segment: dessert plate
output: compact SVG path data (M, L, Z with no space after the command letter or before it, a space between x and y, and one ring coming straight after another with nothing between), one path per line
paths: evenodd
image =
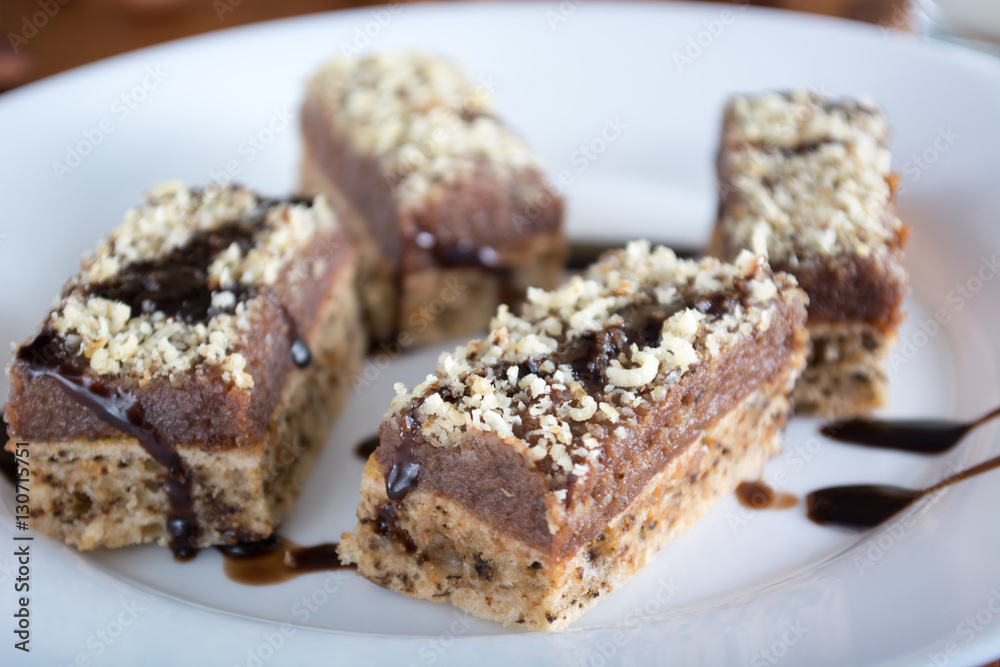
M899 348L891 360L893 398L886 415L971 418L1000 404L999 228L994 211L1000 209L1000 62L954 48L925 44L877 27L740 6L565 3L404 5L311 16L230 30L150 48L46 79L0 97L5 163L0 189L5 212L0 225L0 339L27 338L83 251L109 230L149 184L172 177L196 183L237 179L269 194L293 190L300 147L296 118L306 76L329 55L421 46L454 56L494 94L500 113L536 147L569 203L568 229L573 239L620 241L639 236L687 247L706 242L715 207L713 161L723 99L729 92L806 86L828 95L869 93L885 106L895 128L893 152L905 182L899 209L914 228L907 260L913 288ZM3 664L114 665L173 663L229 665L300 664L570 664L980 664L1000 656L1000 534L998 473L989 473L930 498L896 522L859 535L811 525L802 509L753 513L728 496L693 529L663 549L656 562L564 633L528 634L470 618L449 606L413 600L380 589L347 571L313 574L274 587L246 587L227 580L214 550L182 565L156 547L81 554L43 536L14 530L14 490L0 481L0 608ZM334 540L352 524L362 465L353 447L375 430L396 383L421 380L442 346L369 362L283 533L300 544ZM866 482L925 487L955 469L1000 453L997 424L984 425L948 454L932 457L857 448L821 438L815 421L796 418L787 432L785 453L767 464L763 479L799 497L822 486ZM30 544L30 655L13 649L16 567L12 544Z

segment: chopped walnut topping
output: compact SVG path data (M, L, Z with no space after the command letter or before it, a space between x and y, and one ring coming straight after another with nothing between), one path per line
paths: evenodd
M363 59L344 57L328 63L309 82L309 97L321 102L332 114L330 121L336 133L346 136L357 152L375 157L390 182L396 186L396 195L403 208L417 206L431 196L435 188L460 181L485 162L497 176L512 175L520 171L541 169L538 160L520 137L491 115L489 87L469 79L455 63L421 52L404 53L382 52Z
M889 181L891 156L887 148L889 129L883 113L871 101L830 101L804 90L787 94L771 93L757 97L736 96L729 102L723 147L728 164L731 191L725 195L729 202L719 223L737 245L769 257L772 262L795 265L806 257L818 255L854 254L866 257L885 248L887 242L895 237L903 223L893 214Z
M889 126L880 108L871 99L832 101L807 90L799 89L787 93L771 92L756 96L734 96L727 107L732 121L726 139L739 143L748 142L762 147L794 149L804 145L828 142L855 143L872 140L884 145L889 139Z
M520 317L501 305L491 325L491 334L440 356L437 372L409 391L399 383L389 413L405 413L432 446L451 447L463 439L458 435L472 431L492 432L545 472L555 488L584 476L600 461L602 440L627 438L651 405L664 401L669 391L690 369L746 338L760 334L770 326L772 315L790 288L804 301L792 277L772 273L763 258L744 252L733 265L710 259L681 261L668 249L634 241L622 250L610 252L586 272L552 291L533 289Z
M171 181L151 188L143 205L126 212L123 223L101 242L95 254L84 258L81 273L67 284L62 297L49 316L47 325L62 336L69 350L89 360L91 370L99 374L146 379L191 371L201 366L216 367L224 379L239 388L253 388L255 379L246 370L247 359L239 352L241 336L252 326L262 294L319 232L330 232L337 224L333 214L321 196L311 206L263 200L244 188L209 186L199 191ZM215 256L207 270L206 289L211 290L211 318L191 323L158 310L151 312L134 312L129 304L95 295L95 290L114 281L130 264L160 260L200 235L208 234L234 222L244 223L253 235L248 251L235 242ZM241 302L237 292L247 295Z

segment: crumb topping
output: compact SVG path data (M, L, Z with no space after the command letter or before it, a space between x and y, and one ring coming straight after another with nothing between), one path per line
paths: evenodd
M891 156L886 146L889 132L883 113L870 100L831 102L806 90L785 94L771 93L756 97L735 97L729 102L724 145L729 162L731 192L726 193L729 203L720 222L740 246L792 266L808 256L852 253L864 258L881 251L897 235L902 224L892 211L889 181Z
M318 233L333 230L337 222L322 196L310 205L262 199L241 187L191 189L173 181L151 188L142 206L126 211L123 223L101 242L95 254L84 258L81 273L69 281L56 308L50 313L46 325L62 337L69 352L83 356L95 373L143 380L182 373L202 367L216 367L224 379L239 388L253 388L254 379L247 371L240 341L253 324L266 289L274 285L283 271ZM247 234L207 258L208 268L200 278L210 299L204 321L189 321L145 300L139 313L128 302L100 295L130 268L152 266L179 250L236 222ZM143 276L144 289L157 280L154 270Z
M730 123L726 139L739 144L750 143L764 148L795 149L803 145L829 142L856 143L871 140L883 145L889 141L889 127L883 112L872 99L864 98L832 101L810 91L800 89L786 93L770 92L757 96L734 96L726 109Z
M404 209L421 203L439 186L451 185L471 174L485 163L502 178L524 170L540 170L540 164L524 141L491 114L490 93L487 87L469 79L457 65L450 61L417 51L408 53L384 52L362 59L344 57L328 63L309 81L309 97L320 101L331 114L330 121L336 132L347 136L357 152L375 157L386 176L395 185L397 198Z
M464 431L492 431L544 471L554 488L563 487L572 479L585 477L603 455L602 441L628 438L651 405L661 402L686 373L746 338L768 330L774 310L790 288L805 302L792 277L771 272L764 259L744 251L733 265L709 258L698 261L679 260L669 248L636 241L621 250L610 252L586 272L552 291L530 289L521 317L500 306L487 339L475 340L439 357L437 372L409 391L398 383L390 412L404 413L432 446L452 447Z

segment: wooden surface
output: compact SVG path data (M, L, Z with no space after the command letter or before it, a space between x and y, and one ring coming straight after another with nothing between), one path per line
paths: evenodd
M145 46L181 37L239 25L283 17L371 4L362 0L0 0L0 35L5 36L0 45L0 91L86 63ZM754 4L812 12L901 27L905 25L905 0L750 0Z

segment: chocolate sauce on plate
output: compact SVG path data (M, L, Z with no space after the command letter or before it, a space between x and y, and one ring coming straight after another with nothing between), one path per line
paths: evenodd
M798 504L799 499L794 495L789 493L776 491L760 479L756 481L744 481L739 484L735 492L737 499L741 505L749 509L760 510L779 510L791 508Z
M1000 407L971 422L964 423L947 420L880 420L858 419L830 423L821 428L821 434L836 440L869 447L891 449L924 454L936 454L946 451L955 445L970 431L980 425L1000 415Z
M833 525L854 529L863 529L877 526L923 497L951 485L996 468L1000 468L1000 455L955 474L922 491L887 485L861 485L830 487L810 493L806 498L808 518L819 525Z
M273 536L265 541L216 547L224 556L224 571L229 580L246 585L259 586L278 584L307 573L345 569L352 567L342 563L337 553L338 543L324 543L309 547L303 547L281 536Z
M7 434L6 427L2 412L0 412L0 473L15 486L19 478L16 460L14 453L6 451L4 448L9 439Z
M354 450L355 454L363 461L367 461L369 457L373 454L379 445L380 441L378 434L374 434L357 444Z

